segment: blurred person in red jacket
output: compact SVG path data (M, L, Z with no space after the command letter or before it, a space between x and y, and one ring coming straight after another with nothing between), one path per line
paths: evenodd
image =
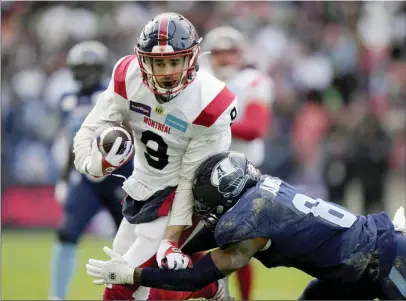
M209 60L210 64L209 69L216 77L225 82L230 89L238 96L238 109L239 115L233 123L231 128L232 132L232 142L229 150L231 150L243 153L257 166L261 166L264 162L265 158L265 137L268 130L271 116L271 106L273 102L273 84L270 78L258 70L247 65L247 45L244 37L237 29L227 26L221 26L213 29L207 33L203 45L204 49L211 52ZM241 298L248 301L251 297L252 277L252 267L248 265L238 271L237 275L240 285Z

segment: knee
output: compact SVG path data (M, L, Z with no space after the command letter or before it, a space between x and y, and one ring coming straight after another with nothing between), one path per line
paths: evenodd
M78 240L78 235L72 231L69 231L69 229L65 227L62 227L57 230L57 238L60 243L64 243L77 244Z
M159 217L159 218L151 222L147 223L137 224L134 230L135 234L137 237L141 237L141 236L151 240L157 240L161 241L164 238L166 230L168 225L169 219L168 217Z
M134 242L135 240L129 238L125 239L126 238L116 236L113 241L112 246L113 250L119 254L122 255L127 251Z
M134 242L136 238L135 232L134 231L135 225L131 224L124 218L122 220L118 230L115 236L112 244L113 250L121 255L125 255L124 254L130 247Z

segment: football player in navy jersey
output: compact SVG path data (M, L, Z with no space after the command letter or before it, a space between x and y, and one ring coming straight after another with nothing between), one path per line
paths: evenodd
M207 243L206 250L219 245L219 248L209 253L192 267L182 270L172 271L150 268L134 268L128 265L122 257L108 248L104 250L112 259L108 261L89 260L87 267L88 273L97 279L95 284L116 283L139 283L144 286L177 290L196 290L215 280L220 279L244 266L254 257L268 268L283 266L297 268L316 278L305 289L299 299L305 300L324 299L357 299L406 300L406 245L404 208L400 208L392 222L385 212L363 216L354 214L336 204L313 198L301 193L294 187L278 178L260 174L256 167L241 154L232 152L223 152L210 157L197 170L193 186L195 201L194 211L214 233L213 239L199 239L202 248L202 242Z
M87 41L76 44L67 54L67 63L78 86L78 90L63 95L60 104L63 126L62 134L68 143L67 156L67 161L62 170L60 178L55 188L55 198L63 205L63 215L57 231L57 241L54 247L52 257L49 298L54 299L66 299L69 286L75 267L77 246L78 240L91 220L102 208L106 208L110 213L117 227L119 226L122 219L122 212L121 201L125 195L122 186L124 179L130 176L133 170L132 160L113 173L120 177L113 176L94 178L80 173L73 167L74 155L72 151L73 139L87 115L93 107L100 93L107 89L103 84L103 70L107 62L108 50L102 43L95 41Z

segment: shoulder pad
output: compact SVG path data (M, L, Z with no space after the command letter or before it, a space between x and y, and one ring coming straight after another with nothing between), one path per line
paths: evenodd
M193 124L202 126L206 127L210 127L219 120L222 115L227 115L226 121L229 125L232 121L229 116L232 104L236 101L236 95L228 89L224 82L217 79L211 75L205 72L201 72L201 106L200 110L197 115L194 119Z
M267 200L261 197L256 188L253 188L246 193L245 193L235 206L230 209L226 214L222 216L217 225L215 231L215 235L216 241L220 248L224 248L231 243L256 238L254 237L264 236L261 231L260 226L261 220L266 212L266 208L265 210Z
M135 75L139 75L139 66L138 61L136 55L129 55L120 59L116 64L113 71L114 91L115 93L128 100L128 83L131 78Z

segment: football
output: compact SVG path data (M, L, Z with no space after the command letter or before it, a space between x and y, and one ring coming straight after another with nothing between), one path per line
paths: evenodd
M129 124L130 123L126 123L120 124L111 123L107 126L102 128L99 135L97 139L99 151L104 155L105 155L110 151L116 139L121 136L122 140L118 153L121 153L125 148L125 142L128 141L134 142L133 132Z

